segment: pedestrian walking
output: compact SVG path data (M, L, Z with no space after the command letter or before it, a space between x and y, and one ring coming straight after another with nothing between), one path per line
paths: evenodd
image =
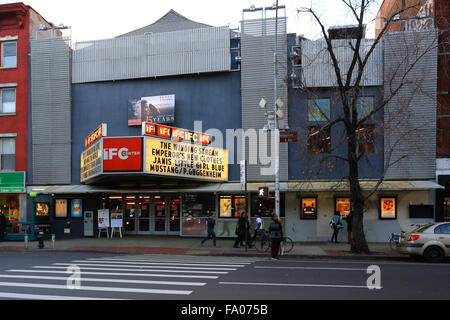
M206 237L201 241L201 245L203 246L204 242L211 238L213 241L214 248L216 245L216 237L214 229L215 225L215 222L214 215L212 212L206 220L207 224L207 231L208 233Z
M338 235L339 231L343 226L343 221L339 211L336 211L334 215L331 220L330 224L333 230L333 234L332 236L331 241L332 243L334 238L336 244L337 242L338 244Z
M6 218L1 210L0 211L0 241L3 241L4 236L4 232L7 224Z
M345 219L347 224L348 239L348 243L351 244L352 240L352 234L353 216L353 211L350 211L350 212Z
M272 221L269 227L269 231L271 244L271 252L272 260L279 260L280 244L282 240L283 236L282 226L279 218L278 215L274 214Z
M246 212L242 212L241 216L239 218L236 228L236 233L237 237L233 247L236 248L243 245L244 241L250 242L251 241L250 230L250 226L249 221L248 221ZM249 246L251 247L251 243Z
M254 235L252 239L253 244L254 243L258 235L264 232L263 226L262 224L262 220L259 213L256 213L256 223L255 228Z

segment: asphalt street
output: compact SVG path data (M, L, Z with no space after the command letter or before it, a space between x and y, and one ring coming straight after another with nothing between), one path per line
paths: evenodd
M450 300L450 263L434 264L419 262L374 261L320 260L284 259L276 262L267 257L261 258L235 257L142 254L141 255L69 252L0 252L0 299L51 300L125 299L194 301L207 300L252 300L260 302L266 300L344 300L352 299L365 300L413 300L417 299L434 300Z

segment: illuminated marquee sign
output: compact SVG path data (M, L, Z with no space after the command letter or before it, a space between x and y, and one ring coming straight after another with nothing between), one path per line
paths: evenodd
M97 129L88 136L85 140L85 148L86 148L94 142L104 136L107 136L107 124L103 123L97 128Z
M173 127L144 122L142 124L142 135L155 136L162 138L170 139L176 141L186 142L191 143L198 143L203 145L207 145L211 144L212 140L212 136L210 135Z
M81 182L83 182L98 175L102 173L102 143L99 139L98 141L90 145L87 149L82 152L81 157L80 178Z
M145 137L145 172L151 174L206 180L223 181L228 180L228 174L227 151L222 149L167 140L160 139L152 137Z

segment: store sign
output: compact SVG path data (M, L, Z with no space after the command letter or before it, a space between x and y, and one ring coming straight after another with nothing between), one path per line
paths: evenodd
M83 182L102 173L102 145L101 141L98 141L93 144L89 146L86 150L82 152L81 157L80 177L80 181Z
M212 136L207 134L196 132L178 128L162 125L158 125L153 123L143 122L142 125L142 135L151 136L156 136L162 138L191 143L198 143L203 145L207 145L211 144L212 140Z
M145 137L145 172L152 174L203 180L228 181L228 171L227 150L187 143L183 143L150 137Z
M0 193L24 193L25 191L25 172L1 172L0 175Z
M86 148L97 140L104 136L107 136L107 124L103 123L97 128L97 129L88 136L85 140L85 148Z
M125 138L103 138L103 172L114 171L138 171L142 170L142 138L138 137L129 137Z
M171 95L142 97L137 99L132 99L128 101L128 126L138 126L142 124L142 122L157 123L175 123L175 95Z

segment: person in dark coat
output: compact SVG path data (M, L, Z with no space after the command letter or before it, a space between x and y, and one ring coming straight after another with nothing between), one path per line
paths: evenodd
M353 216L353 211L350 211L350 212L345 219L347 224L348 239L348 243L350 244L352 240L352 234Z
M6 218L1 210L0 211L0 241L2 241L4 237L4 233L7 223Z
M274 214L272 221L269 227L269 231L271 244L271 252L272 260L279 260L280 244L283 238L283 232L281 223L279 218L278 215Z
M213 241L214 248L216 245L216 237L214 229L215 225L215 222L214 215L211 213L207 219L207 230L208 234L201 242L202 247L204 243L204 242L211 238Z
M237 238L234 244L233 248L238 248L239 243L242 247L244 241L246 240L246 235L247 237L247 242L250 248L251 246L250 225L249 220L248 222L247 214L243 211L238 221L237 227L236 230Z

